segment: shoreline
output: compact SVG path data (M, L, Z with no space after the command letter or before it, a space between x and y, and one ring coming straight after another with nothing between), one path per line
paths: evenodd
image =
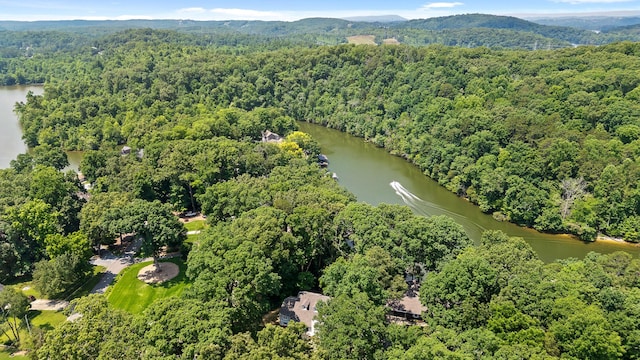
M627 241L621 238L617 238L608 236L601 234L599 234L596 238L595 242L601 242L610 243L614 244L631 246L636 247L640 247L640 243L635 243Z
M299 121L300 130L309 133L319 142L324 152L336 158L331 167L342 175L341 185L358 195L358 200L374 204L381 202L407 205L391 188L387 189L389 181L372 181L371 189L378 192L374 194L363 191L361 185L365 187L370 186L359 180L361 174L371 174L391 180L410 183L413 189L418 189L415 195L426 201L426 210L422 211L423 215L442 213L454 217L455 221L463 226L469 238L478 243L484 230L500 230L511 236L521 237L525 239L544 262L552 262L557 259L571 257L582 258L592 251L604 254L620 251L630 252L635 258L640 257L640 246L636 246L632 243L599 239L592 241L582 241L573 234L563 233L543 233L531 228L504 221L498 221L490 214L484 213L468 199L450 191L431 179L403 154L391 152L369 140L353 136L343 131L309 121ZM353 167L351 163L354 154L358 154L358 158L355 166L360 174L352 173ZM390 166L384 169L379 166ZM375 166L368 165L375 162Z
M483 213L490 216L496 221L508 223L516 226L525 231L543 234L547 234L564 238L568 240L581 242L585 244L604 243L619 246L621 251L624 251L627 247L640 248L640 243L635 243L627 241L621 238L612 237L599 233L593 241L588 241L582 240L574 234L568 233L558 233L542 232L533 228L522 225L506 220L499 219L488 213ZM344 131L332 127L326 124L314 122L315 121L304 120L304 122L330 129L336 130L342 133L362 139L364 142L369 143L383 150L388 154L400 158L419 169L422 172L418 164L412 161L408 153L404 153L400 154L395 151L379 145L368 139L356 136ZM479 206L473 203L467 196L456 194L447 189L448 192L452 193L472 206L477 208ZM423 173L424 176L432 180L429 176ZM445 188L444 186L440 185L440 187Z

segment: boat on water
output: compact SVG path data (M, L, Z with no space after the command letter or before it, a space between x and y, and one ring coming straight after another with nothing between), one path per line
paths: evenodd
M327 167L329 165L329 161L327 156L323 154L319 154L317 157L318 162L319 166L323 167Z

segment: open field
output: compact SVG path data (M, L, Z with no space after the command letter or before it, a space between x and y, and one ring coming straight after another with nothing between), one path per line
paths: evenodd
M31 310L29 314L31 326L36 326L48 331L53 329L54 327L63 322L66 321L66 315L59 311L39 311Z
M50 311L32 310L27 313L31 327L39 327L46 331L52 330L57 325L65 321L67 317L60 311ZM101 266L93 266L93 276L65 297L71 299L87 295L93 287L100 279L105 268ZM9 285L20 291L27 296L32 296L42 300L42 296L34 287L30 279L27 280L14 283ZM18 349L12 349L8 348L0 349L0 360L17 359L28 359L28 356L12 355ZM20 331L20 335L24 340L28 335L28 329L23 326ZM0 344L8 340L5 335L0 335Z
M186 266L178 257L167 261L173 262L179 266L180 272L177 277L165 283L154 285L149 285L137 278L138 272L143 268L153 262L148 262L132 265L121 272L116 279L116 283L111 289L108 296L108 300L111 305L117 308L122 309L135 314L143 312L151 303L158 299L174 296L179 296L188 284L188 281L185 274Z
M357 35L355 36L351 36L347 37L347 39L348 43L352 44L361 45L376 45L375 40L375 36L373 35Z
M187 236L187 240L186 238L185 243L189 243L193 244L197 243L198 240L200 236L200 234L188 234Z
M191 220L193 221L185 222L184 224L185 228L189 231L194 231L203 230L209 227L209 226L206 221L207 220Z
M401 43L395 38L388 38L383 40L383 44L388 45L398 45Z
M38 327L46 331L52 330L56 326L66 320L66 316L62 312L56 311L37 311L33 310L28 312L28 316L31 327ZM17 359L29 359L26 356L12 355L17 349L3 348L5 349L0 349L0 360ZM20 335L23 340L28 337L28 329L23 326L20 331ZM0 338L0 342L4 342L8 340L3 334Z
M28 357L27 356L17 355L13 355L13 353L11 351L7 350L0 350L0 360L19 360L28 359Z

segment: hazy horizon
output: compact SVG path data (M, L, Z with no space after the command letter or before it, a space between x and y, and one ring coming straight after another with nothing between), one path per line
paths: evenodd
M152 1L144 0L121 2L115 1L93 4L78 0L62 1L38 1L26 2L0 0L0 5L3 9L0 15L0 20L30 21L47 20L119 20L142 19L229 20L272 20L291 21L316 17L340 18L396 15L408 19L416 19L461 14L477 13L514 16L524 18L592 16L640 16L640 0L534 0L523 3L503 0L489 1L476 1L430 2L410 0L397 5L377 0L363 1L346 1L328 0L321 3L310 3L294 1L272 1L266 2L255 0L220 1L190 0L177 3L167 0Z

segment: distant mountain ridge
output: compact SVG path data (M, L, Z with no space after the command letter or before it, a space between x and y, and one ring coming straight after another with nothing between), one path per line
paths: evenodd
M510 16L502 16L482 14L467 14L463 15L457 15L435 18L412 20L396 25L399 27L429 30L469 29L474 28L504 29L538 34L545 37L567 41L574 44L582 43L582 39L586 36L592 36L587 30L578 29L567 27L541 25L533 22Z
M640 16L583 16L577 17L572 16L568 17L546 18L525 18L528 20L542 25L555 26L563 26L576 28L585 30L600 31L610 31L616 29L640 24Z
M218 43L221 36L226 37L225 44L232 45L255 43L257 38L261 42L280 42L284 47L288 44L307 45L327 45L345 43L349 37L364 35L373 36L375 44L382 44L385 39L392 39L397 43L419 46L437 44L452 46L533 49L566 47L585 44L598 45L619 41L640 41L640 32L636 26L618 27L605 32L596 32L575 27L545 25L515 17L480 14L465 14L434 18L409 20L394 15L384 16L358 17L346 19L324 18L309 18L291 22L281 21L246 21L240 20L218 21L177 20L173 19L160 20L50 21L23 22L15 21L0 21L0 30L21 32L30 31L61 31L89 37L98 37L123 30L147 28L151 29L172 30L196 36L212 38L211 43ZM11 42L12 36L5 34L5 41L0 37L0 45Z
M380 15L378 16L362 16L346 17L341 19L350 21L363 22L376 22L380 23L403 22L409 20L398 15Z

